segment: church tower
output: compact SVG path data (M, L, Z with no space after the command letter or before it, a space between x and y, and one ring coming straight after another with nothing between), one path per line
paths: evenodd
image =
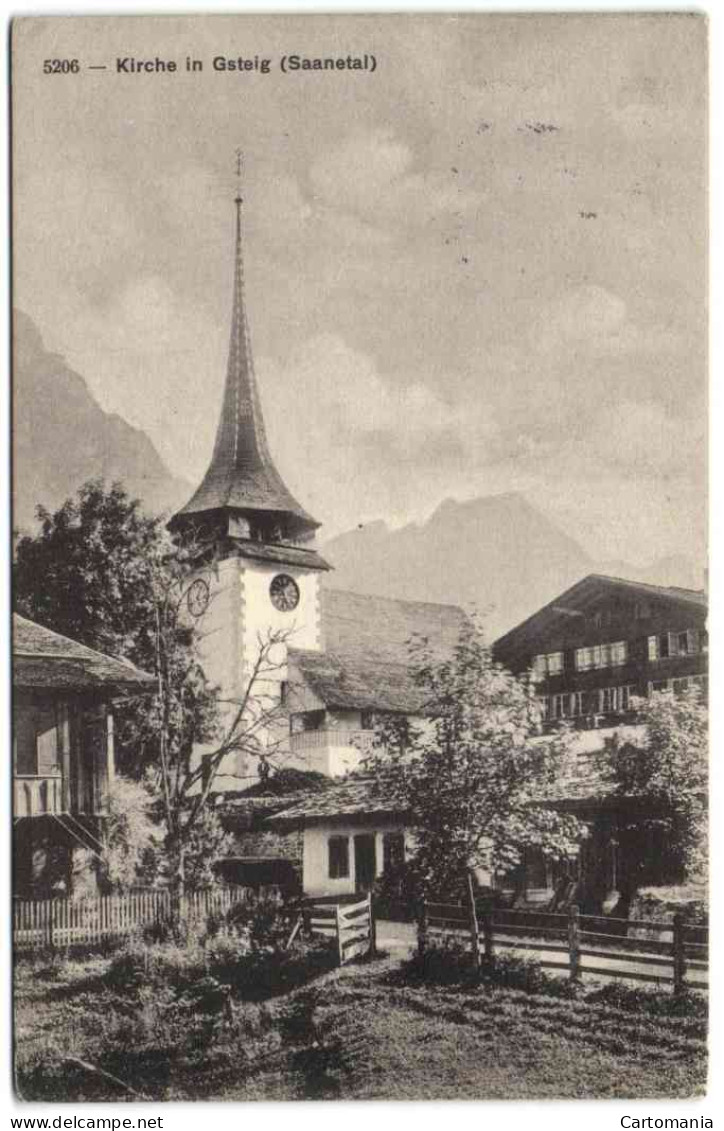
M209 679L220 687L222 699L232 706L240 701L259 653L259 642L273 633L283 634L289 647L313 650L322 648L319 582L321 573L330 568L314 547L315 533L320 524L299 504L280 477L269 448L255 373L245 306L242 228L242 196L235 197L236 223L233 296L227 373L215 443L209 467L193 498L168 522L171 533L178 539L192 539L205 566L189 592L189 612L199 619L203 666ZM278 685L286 678L286 644L277 647L275 679ZM242 779L253 773L255 767L239 764L221 770ZM227 783L232 789L248 783L237 781Z

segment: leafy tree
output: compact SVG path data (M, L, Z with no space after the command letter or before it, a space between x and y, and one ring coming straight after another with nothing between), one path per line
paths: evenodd
M228 755L242 753L269 766L279 744L268 737L277 732L282 709L277 695L278 655L286 637L278 632L259 639L257 657L246 677L239 701L223 702L205 675L198 650L203 618L193 622L186 609L189 586L208 570L208 548L191 540L174 545L159 518L148 517L118 482L107 489L101 481L90 481L53 514L39 507L40 533L19 540L14 568L14 592L19 611L42 624L97 649L123 656L156 675L155 692L127 697L115 704L118 763L125 775L149 782L158 798L170 872L181 885L205 872L199 861L210 857L227 843L210 803L216 779Z
M636 705L644 730L641 740L623 742L614 739L606 748L606 763L615 793L641 801L634 823L638 828L664 829L669 857L684 879L706 876L708 840L707 792L708 788L708 711L702 692L693 686L678 696L670 692L658 693L647 699L638 700Z
M451 890L471 868L500 873L519 865L527 848L536 846L552 858L569 859L585 830L575 817L559 813L545 801L568 755L565 732L546 739L539 735L539 708L529 684L496 664L474 619L464 627L450 659L438 659L423 640L411 646L411 663L421 705L419 718L389 718L380 726L370 765L381 790L395 797L409 814L416 838L414 867L422 884L436 890Z
M23 536L18 542L13 569L14 600L18 611L43 625L101 651L124 656L143 667L152 667L154 651L154 614L157 575L171 549L160 518L145 516L138 501L130 499L120 484L113 484L108 491L100 480L91 480L81 487L76 497L68 500L54 513L38 505L39 534Z
M161 864L162 832L153 814L155 798L144 784L116 775L109 796L104 848L100 865L101 881L115 891L127 890L139 884L151 884L157 879Z

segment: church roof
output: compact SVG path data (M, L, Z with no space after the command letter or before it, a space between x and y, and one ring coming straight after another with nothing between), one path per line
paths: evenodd
M29 689L70 690L116 689L120 691L147 688L155 684L154 677L138 668L129 661L101 653L19 615L13 613L13 683L16 688Z
M276 513L291 520L298 531L312 532L320 524L304 510L285 485L273 461L268 444L255 372L245 308L241 221L241 198L237 197L235 272L231 331L225 389L212 459L200 486L190 500L172 519L171 526L178 526L180 519L221 511Z
M424 695L415 682L410 664L410 640L425 638L432 653L440 658L449 656L458 640L466 616L458 606L398 600L339 590L328 589L321 592L321 609L323 652L290 648L290 664L307 687L328 707L397 712L408 714L424 711Z
M363 658L326 652L289 649L289 661L294 673L326 707L362 710L374 710L410 714L422 712L424 704L424 696L413 680L411 669L406 664L385 662L374 655Z
M409 643L412 638L425 638L434 654L449 655L457 643L466 618L464 611L457 605L394 599L342 590L324 588L321 594L322 634L324 650L363 659L373 656L394 663L409 664Z

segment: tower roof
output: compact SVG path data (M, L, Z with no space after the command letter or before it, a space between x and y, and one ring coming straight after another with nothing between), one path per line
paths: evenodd
M233 306L226 380L221 411L212 458L202 482L190 500L171 520L172 528L215 514L230 512L247 515L261 514L280 518L292 536L311 534L320 524L302 508L283 482L270 453L255 374L245 306L241 211L243 198L236 196L236 238Z

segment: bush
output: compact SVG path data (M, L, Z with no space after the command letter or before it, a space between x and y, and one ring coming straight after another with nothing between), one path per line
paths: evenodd
M632 987L618 981L612 981L587 995L587 1001L609 1005L617 1008L634 1012L643 1012L654 1016L704 1018L708 1017L708 1003L705 996L694 991L687 991L681 994L674 994L667 989Z
M402 964L401 970L403 979L415 982L423 982L440 985L451 985L471 982L475 975L471 953L457 941L450 939L433 946L427 947L423 954L416 953L413 957Z

